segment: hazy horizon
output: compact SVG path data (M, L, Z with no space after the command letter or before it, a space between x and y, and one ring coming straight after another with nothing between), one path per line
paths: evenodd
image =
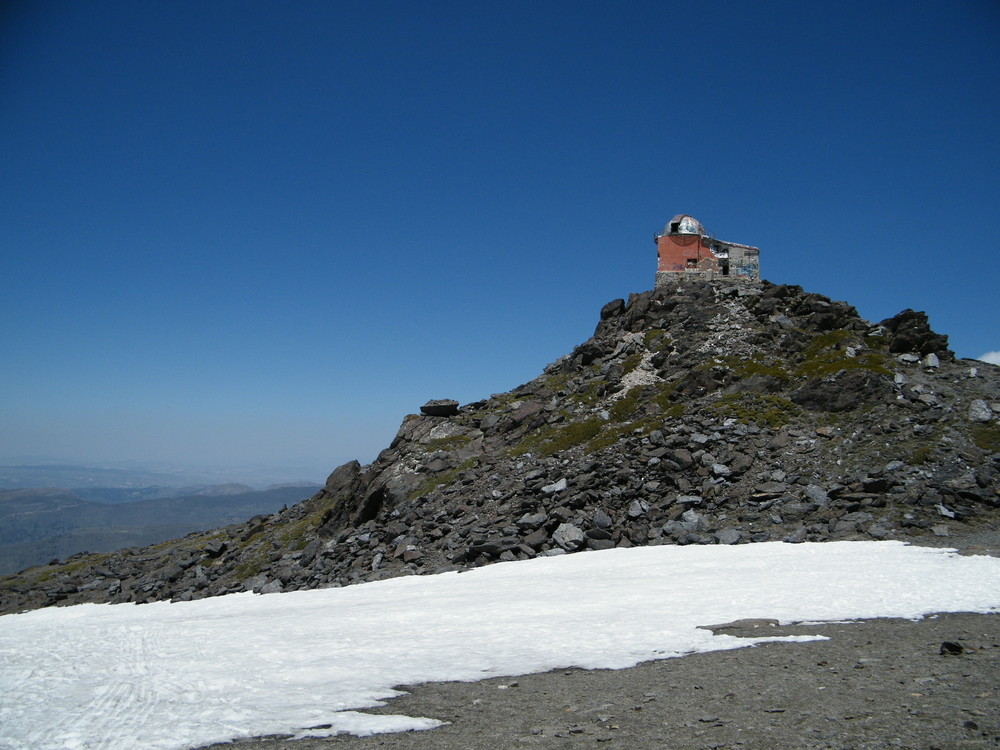
M88 487L144 486L185 487L207 484L243 484L258 489L280 484L299 483L323 484L334 468L345 461L329 466L299 462L252 462L240 464L201 464L129 460L84 462L70 460L64 457L34 455L30 456L0 456L0 490L54 487L69 489Z

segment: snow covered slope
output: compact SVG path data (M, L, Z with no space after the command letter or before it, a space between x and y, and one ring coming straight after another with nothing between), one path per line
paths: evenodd
M747 617L772 618L787 622L921 616L938 611L1000 611L1000 560L890 542L785 543L730 546L663 546L610 550L503 563L462 573L400 578L349 587L260 596L247 593L188 602L135 605L81 605L0 617L0 748L185 748L238 737L274 733L303 734L364 733L433 728L437 719L367 715L358 711L395 695L395 685L521 674L568 666L618 668L694 652L737 648L768 640L803 640L809 637L748 639L710 633L697 627Z

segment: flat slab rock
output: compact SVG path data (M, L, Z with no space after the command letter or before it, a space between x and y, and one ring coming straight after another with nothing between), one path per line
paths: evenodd
M437 399L429 401L420 407L421 414L428 416L435 416L442 417L453 416L457 414L459 410L459 402L451 399Z

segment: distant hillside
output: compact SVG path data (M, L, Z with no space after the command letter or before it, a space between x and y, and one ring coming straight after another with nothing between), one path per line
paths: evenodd
M168 491L160 497L192 494L199 488L219 486L238 481L260 488L292 482L314 483L326 472L326 467L319 468L306 465L284 465L255 463L244 465L211 467L165 464L159 468L127 467L107 467L48 462L37 459L30 461L19 461L10 457L0 457L0 489L43 488L85 488L89 490L101 490L109 488L140 493L145 497L151 497L147 490L159 488Z
M96 467L70 464L18 464L0 465L0 488L77 487L107 487L137 489L149 487L173 487L202 483L201 479L192 480L187 476L155 471L138 469Z
M225 484L221 485L161 486L127 487L72 487L71 491L81 499L104 504L130 503L142 500L149 500L198 495L218 495L247 493L255 491L253 487L240 484ZM302 483L298 486L306 486L310 483Z
M181 496L134 500L127 498L143 490L123 490L119 488L90 488L83 490L40 488L0 491L0 574L5 574L83 552L108 552L126 547L154 544L195 532L243 521L256 515L272 513L287 505L295 504L319 489L314 485L285 485L258 491L238 484L202 488ZM164 488L143 488L158 495ZM100 497L106 502L95 502L85 497Z

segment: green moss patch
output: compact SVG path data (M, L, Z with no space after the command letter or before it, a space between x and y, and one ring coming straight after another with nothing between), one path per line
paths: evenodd
M259 574L268 562L268 554L264 551L260 551L244 560L233 569L233 574L237 580L243 581Z
M607 424L604 429L588 442L586 448L587 453L597 452L613 445L622 439L633 434L647 434L662 426L662 420L654 415L623 424Z
M665 329L653 328L644 332L644 343L647 349L654 351L660 351L669 347L672 343L671 338L666 335Z
M567 401L578 405L591 406L597 403L599 399L599 393L604 384L602 380L594 379L580 385L571 393L567 397Z
M804 359L810 359L815 357L827 350L844 346L851 337L853 332L844 329L840 329L813 336L804 350L802 355Z
M276 533L276 537L279 543L289 549L296 550L304 548L313 537L312 532L316 529L322 513L317 513L287 525Z
M557 392L567 389L571 381L571 375L568 373L557 373L548 376L542 381L545 388Z
M767 358L760 354L756 354L748 359L740 359L733 357L728 357L723 360L723 365L740 379L760 375L773 377L785 381L792 377L781 360L772 358Z
M823 377L847 370L859 369L891 376L892 372L887 366L886 356L879 353L865 352L849 358L842 350L836 352L830 352L802 363L796 369L795 374L802 377L812 378Z
M603 420L595 417L583 421L542 428L528 435L511 451L512 455L520 455L529 452L543 456L550 456L587 442L597 435L605 424Z
M890 340L888 336L878 335L869 335L864 337L864 341L867 348L877 351L888 351Z
M623 374L627 374L636 370L642 359L642 354L635 353L635 354L630 355L622 362Z
M610 417L613 422L620 422L624 421L636 413L643 403L643 398L644 387L637 386L632 388L622 397L613 402L608 409Z
M683 413L683 404L673 402L678 385L678 381L664 382L658 383L653 386L654 390L649 401L658 405L663 413L665 413L677 407L681 407L681 413Z
M995 424L974 427L972 431L972 436L975 443L978 447L985 451L993 453L1000 453L1000 424Z
M734 418L744 423L751 423L776 429L789 424L802 413L801 409L789 400L777 396L752 393L737 393L726 395L717 400L710 408L720 418Z
M458 479L461 473L474 467L478 462L476 456L468 459L457 467L428 477L416 488L407 495L408 500L412 500L430 493L439 486L450 486Z
M846 370L859 369L886 375L893 374L887 365L887 356L880 351L863 351L850 358L847 354L847 348L855 334L847 330L838 330L814 336L804 350L800 361L794 372L796 376L810 378L820 378ZM862 348L861 342L856 341L856 348ZM873 340L879 337L866 337ZM876 341L881 349L881 342Z
M86 568L102 564L106 562L110 557L111 553L95 553L78 559L73 561L50 566L39 566L28 570L39 570L43 572L37 577L38 582L44 582L53 576L60 575L74 574Z
M473 442L473 437L466 435L459 434L446 437L432 439L420 445L428 451L435 451L440 450L445 451L449 451L468 446Z

